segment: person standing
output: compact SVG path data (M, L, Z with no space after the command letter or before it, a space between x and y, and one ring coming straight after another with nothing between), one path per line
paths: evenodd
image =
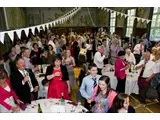
M145 59L140 61L140 63L136 65L135 69L138 70L140 69L140 72L138 80L139 92L140 97L141 97L140 101L145 103L146 101L146 97L147 99L146 94L149 86L149 82L150 80L153 76L152 75L154 74L155 68L154 70L155 62L151 61L150 58L150 53L148 52L146 52L144 56Z
M139 44L136 44L135 48L134 46L134 52L133 53L135 57L136 61L136 65L137 64L139 63L143 53L144 53L144 41L142 40L141 39Z
M109 52L109 45L108 47L106 39L103 39L102 41L102 45L104 49L104 56L105 54L104 64L108 64L108 59L110 50Z
M69 101L70 87L69 78L67 68L66 66L62 66L61 63L62 65L62 61L61 57L57 56L56 57L53 62L53 65L47 67L46 73L46 77L44 77L48 80L49 80L48 96L48 98L58 98L60 99L61 97L62 92L64 95L64 99L68 99Z
M99 50L95 53L94 58L94 62L96 65L98 69L98 74L102 75L100 74L103 74L101 72L104 66L104 62L103 62L105 58L104 51L104 50L103 46L99 46L98 49Z
M115 76L116 76L118 81L116 89L120 94L120 92L124 93L125 92L125 88L126 76L126 71L129 67L129 63L128 65L127 62L123 59L125 59L125 51L119 51L118 56L115 62Z

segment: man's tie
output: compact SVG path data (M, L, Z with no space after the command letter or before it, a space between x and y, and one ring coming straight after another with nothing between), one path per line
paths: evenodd
M23 70L24 77L27 77L25 76L29 77L29 73L27 71ZM32 86L30 81L28 79L27 83L28 82L30 89L31 87Z
M94 82L94 89L97 85L96 78L92 78Z

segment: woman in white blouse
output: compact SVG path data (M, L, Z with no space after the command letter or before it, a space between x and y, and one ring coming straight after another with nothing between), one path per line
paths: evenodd
M132 53L130 49L126 49L126 53L125 56L126 62L127 60L130 64L134 64L135 66L136 62L135 57L133 53Z

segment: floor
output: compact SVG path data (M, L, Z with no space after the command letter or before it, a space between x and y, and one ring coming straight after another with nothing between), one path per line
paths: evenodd
M145 104L140 103L138 99L138 96L134 94L131 94L130 97L130 103L135 109L137 114L138 113L160 113L160 102L149 102Z

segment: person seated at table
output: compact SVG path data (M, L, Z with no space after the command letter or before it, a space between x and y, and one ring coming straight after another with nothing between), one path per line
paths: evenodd
M125 51L119 51L118 56L115 62L115 67L114 65L115 69L114 67L115 71L115 76L116 76L118 81L116 89L117 92L121 92L124 93L125 92L125 88L126 76L126 71L129 67L129 63L128 65L127 62L123 59L125 59L124 55L125 57Z
M154 68L155 62L151 61L150 58L150 52L146 52L144 55L144 60L141 60L139 64L136 65L135 69L138 70L140 69L140 73L138 78L139 94L141 99L139 100L144 103L146 102L146 95L148 88L150 82L149 82L153 76L154 70Z
M36 78L35 77L34 72L33 74L32 70L28 69L25 68L25 62L23 58L21 57L17 57L15 63L16 61L16 70L12 72L11 73L11 84L13 89L16 93L19 98L25 103L23 104L30 104L32 100L36 100L38 96L38 92L39 86Z
M42 80L43 90L43 98L47 98L48 94L48 90L49 82L47 79L43 79L45 80Z
M7 75L7 72L4 70L0 70L0 113L7 112L16 112L20 111L20 109L19 107L15 102L19 103L17 104L23 103L17 96L12 88L10 84L10 81Z
M98 87L97 93L94 99L95 103L95 104L92 108L92 112L95 113L106 113L108 110L112 105L114 99L117 94L114 90L111 89L110 84L110 78L107 76L102 76L99 78Z
M84 77L80 88L80 92L81 96L85 99L85 103L84 104L86 105L84 105L89 111L91 108L91 107L94 103L93 101L95 100L93 99L96 94L96 92L98 88L98 81L101 76L99 75L97 75L97 67L95 63L90 63L88 67L88 70L90 74L88 76Z
M114 99L112 106L108 111L108 113L135 113L135 109L131 106L130 105L129 99L129 95L128 95L124 93L119 93Z
M49 80L48 96L48 98L61 98L62 92L64 96L64 99L69 99L70 87L68 72L66 66L62 66L62 58L58 56L56 56L54 60L52 65L47 67L46 74L46 79Z
M136 61L134 55L131 51L130 49L126 49L126 52L125 57L126 61L130 63L131 64L135 65L136 63Z

